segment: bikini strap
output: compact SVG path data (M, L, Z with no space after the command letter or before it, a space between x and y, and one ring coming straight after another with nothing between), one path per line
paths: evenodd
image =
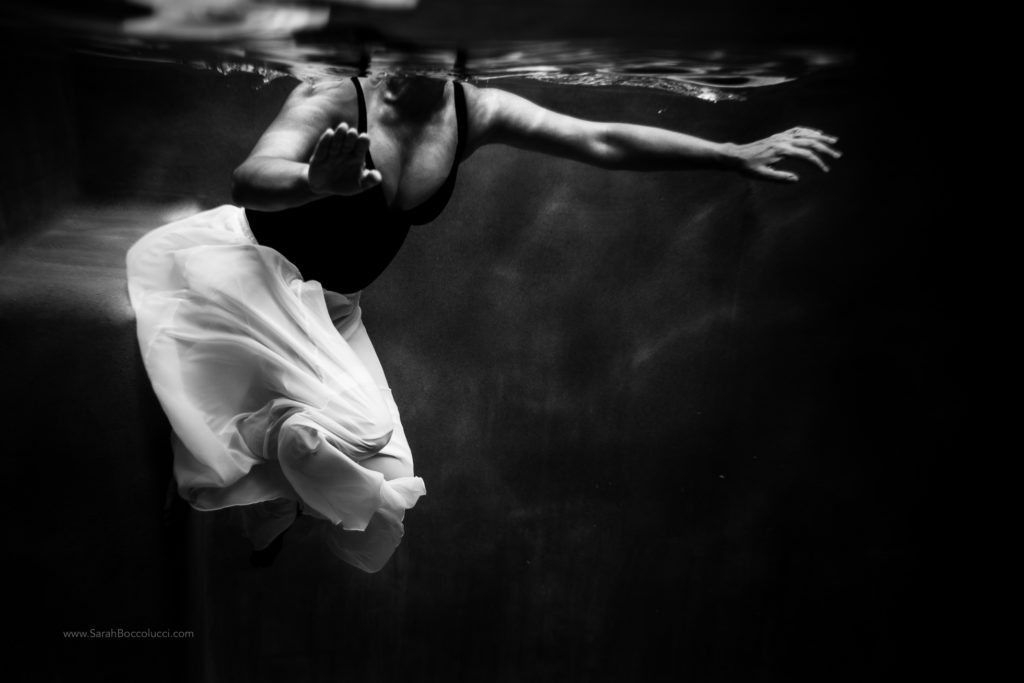
M357 129L359 133L366 133L367 129L367 114L364 94L357 76L353 76L352 79L357 95L358 103L358 116ZM373 170L375 167L369 151L367 151L365 163L367 168Z
M358 100L358 133L365 133L367 129L367 115L364 94L357 76L353 76L351 80L354 84Z
M465 97L463 87L459 81L453 81L458 138L456 152L456 164L462 161L467 135L467 115Z

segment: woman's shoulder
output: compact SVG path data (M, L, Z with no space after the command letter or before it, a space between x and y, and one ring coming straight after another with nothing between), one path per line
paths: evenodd
M353 97L355 94L355 89L351 78L342 78L335 77L331 78L323 78L302 82L310 96L336 96Z
M298 81L287 97L291 100L302 101L321 99L326 100L355 100L356 96L355 87L350 79L343 79L333 78L328 79L302 80Z
M314 111L320 115L325 116L336 125L342 121L352 121L358 114L357 95L353 83L348 79L321 79L310 81L299 81L290 93L283 107L284 111Z

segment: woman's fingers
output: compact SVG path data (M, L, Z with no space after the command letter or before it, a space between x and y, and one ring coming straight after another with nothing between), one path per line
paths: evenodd
M330 156L333 158L339 155L344 141L345 131L339 126L333 130L330 148Z
M369 137L366 133L363 133L358 135L354 144L353 153L358 156L361 160L364 160L370 144Z
M340 157L346 155L350 150L355 138L359 134L349 126L343 122L334 129L334 136L331 148L331 154L335 157Z
M786 131L788 133L795 136L804 137L809 137L833 141L837 141L838 139L823 132L822 130L818 129L801 126L797 126Z
M812 136L816 137L824 134L821 130L807 127L797 126L786 132L796 136Z
M356 146L357 141L360 135L357 130L353 128L349 128L345 134L345 138L342 149L342 153L345 155L351 155Z
M800 159L816 166L826 173L830 170L823 157L839 158L842 154L831 146L838 138L826 135L822 131L801 126L793 128L739 148L743 151L745 172L756 177L784 182L796 182L800 177L795 173L774 168L774 165L788 158Z
M317 142L313 152L310 158L310 164L317 164L322 163L329 157L332 139L334 135L333 129L327 128L320 137Z
M809 138L799 138L792 141L792 144L798 146L807 147L823 154L826 154L834 158L840 158L843 154L823 142Z
M825 162L813 152L806 148L797 146L792 143L783 147L783 152L789 156L800 158L818 166L823 172L828 172L829 168Z
M334 129L334 135L330 150L331 156L336 158L343 159L356 155L361 162L364 156L368 145L368 138L365 133L360 134L357 129L351 127L346 123L342 122L338 127ZM366 139L366 144L360 141Z
M784 182L795 182L799 180L799 176L794 173L783 171L766 166L761 166L753 169L754 173L764 178Z
M343 155L349 129L347 124L343 123L336 127L331 149L331 153L332 157L339 157Z
M366 169L365 164L370 137L345 123L341 123L336 127L325 130L318 139L309 161L310 171L310 186L316 191L332 192L338 194L351 194L372 188L382 182L382 177L379 171Z
M365 170L365 168L360 179L360 187L363 189L368 189L378 184L382 181L382 177L379 171L375 170Z

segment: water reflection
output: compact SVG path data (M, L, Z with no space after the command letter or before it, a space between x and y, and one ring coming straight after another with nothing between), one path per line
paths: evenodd
M149 12L141 15L139 5L120 6L120 12L90 13L83 10L47 11L17 4L0 11L0 25L59 36L69 49L135 61L180 63L221 73L248 72L260 75L264 84L286 75L305 80L399 71L479 82L521 78L565 85L637 87L665 91L710 101L741 100L749 89L780 85L848 60L848 55L832 50L688 51L656 49L610 41L482 41L469 44L429 44L386 34L364 22L380 16L380 12L340 12L337 7L373 8L391 13L416 7L416 0L353 0L324 4L284 4L238 0L141 0Z

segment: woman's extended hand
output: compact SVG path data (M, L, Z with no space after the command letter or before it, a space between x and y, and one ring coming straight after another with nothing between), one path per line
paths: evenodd
M735 161L740 172L757 178L794 182L799 179L797 174L774 169L773 165L787 158L802 159L817 166L827 173L830 167L822 160L823 155L838 159L842 154L832 147L838 139L815 129L797 127L748 144L729 146L729 155Z
M351 195L365 191L379 184L382 179L379 171L366 169L365 161L369 143L369 137L343 122L335 128L329 128L322 134L317 143L309 162L308 181L310 189L317 194L328 194Z

